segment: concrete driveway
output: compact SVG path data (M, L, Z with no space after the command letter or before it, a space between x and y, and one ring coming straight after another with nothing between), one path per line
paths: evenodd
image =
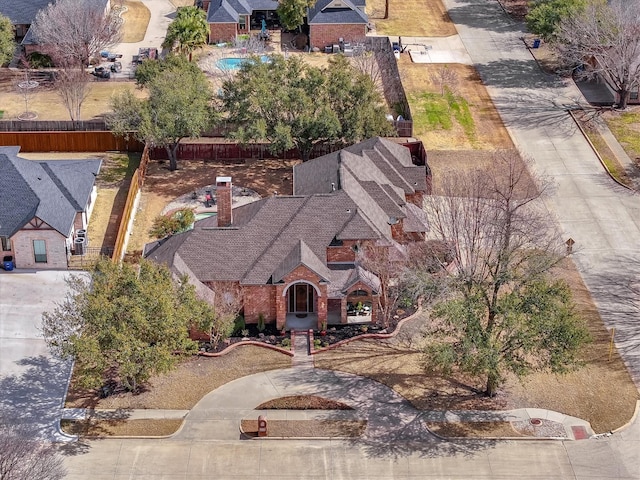
M132 56L138 54L139 48L144 47L156 47L159 53L162 49L161 45L165 38L168 26L175 17L176 7L168 0L141 0L144 5L150 10L151 15L147 29L143 40L135 43L120 43L109 50L123 55L121 62L123 68L121 73L115 76L123 76L127 77L133 73Z
M64 298L67 288L64 279L68 272L58 271L34 271L16 270L12 272L0 271L0 411L15 415L20 421L25 422L39 431L44 438L61 440L65 438L58 434L56 426L63 403L70 372L70 363L57 360L50 356L39 331L39 327L42 313L53 308L54 303Z

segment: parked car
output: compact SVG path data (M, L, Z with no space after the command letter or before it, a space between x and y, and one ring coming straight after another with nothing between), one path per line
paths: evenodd
M121 62L117 61L110 65L110 71L113 73L120 73L122 70L122 66Z
M110 70L102 66L98 66L100 67L95 67L93 72L90 73L98 78L103 79L109 79L111 75L111 74Z

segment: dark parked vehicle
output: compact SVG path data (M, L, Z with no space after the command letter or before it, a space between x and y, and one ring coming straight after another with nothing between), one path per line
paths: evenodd
M122 66L121 62L117 61L110 65L110 71L113 73L120 73L122 70Z
M106 67L98 66L100 67L95 67L93 73L92 71L92 75L96 76L97 78L104 79L109 79L111 75L111 74L110 70L105 68Z

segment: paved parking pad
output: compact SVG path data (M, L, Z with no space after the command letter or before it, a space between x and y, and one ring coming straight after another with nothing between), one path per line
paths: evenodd
M64 440L64 436L58 435L57 424L67 385L71 367L69 362L62 362L50 356L40 333L41 313L52 309L57 302L62 300L67 290L65 279L68 272L58 271L35 271L15 270L0 273L0 409L16 416L19 421L24 422L35 428L45 438Z

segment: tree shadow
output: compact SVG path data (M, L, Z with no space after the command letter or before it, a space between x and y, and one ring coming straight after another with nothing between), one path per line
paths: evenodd
M35 431L40 438L54 441L63 439L58 430L58 424L63 406L65 393L71 367L70 363L42 356L26 358L17 362L19 366L27 367L25 371L18 375L10 375L0 379L0 409L13 412L20 417L21 422L27 425Z
M559 88L564 86L564 81L560 76L554 75L549 75L541 71L539 66L534 60L506 59L475 65L485 86L501 88L546 89L551 88Z
M627 366L636 385L640 388L640 324L638 320L640 316L640 254L636 253L610 258L606 269L587 269L583 274L584 280L596 302L605 326L610 330L615 328L614 340L618 351Z
M360 438L345 441L364 451L367 456L372 457L398 458L413 455L424 457L434 457L446 455L472 455L476 452L491 447L491 442L447 441L434 435L426 428L425 421L430 413L415 409L408 401L386 386L366 378L341 372L314 369L305 371L295 370L281 372L278 376L279 381L298 391L312 392L323 397L343 402L353 407L361 418L368 421L365 434Z
M456 24L487 30L498 33L523 32L523 26L522 22L517 22L510 18L499 5L497 1L475 0L467 0L465 5L458 6L448 9L448 17Z

